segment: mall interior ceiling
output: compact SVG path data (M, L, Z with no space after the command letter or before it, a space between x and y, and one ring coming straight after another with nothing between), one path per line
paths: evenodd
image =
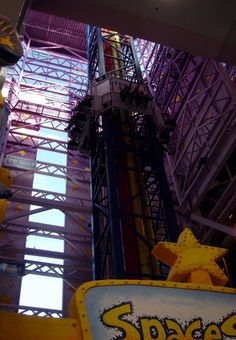
M233 0L222 1L224 0L194 0L190 1L178 0L173 1L167 0L131 0L127 1L123 0L118 1L98 0L72 0L68 1L64 0L59 1L55 0L13 0L4 2L0 6L0 12L13 19L17 18L19 14L19 10L25 2L25 8L30 7L34 10L84 23L92 24L100 27L104 27L129 34L133 36L142 38L187 51L195 55L202 55L231 64L236 64L236 2ZM24 9L21 15L24 16Z

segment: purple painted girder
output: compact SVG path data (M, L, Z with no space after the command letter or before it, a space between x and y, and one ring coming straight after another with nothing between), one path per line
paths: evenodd
M235 95L236 91L234 83L235 68L212 61L205 58L191 55L168 47L157 45L150 51L150 45L143 42L140 47L143 64L147 82L156 102L165 118L172 118L176 120L177 125L168 145L168 151L165 155L165 161L172 192L179 212L183 212L180 220L195 225L195 221L189 217L190 212L199 211L201 203L216 177L235 147L236 141ZM232 178L221 197L215 204L215 209L208 212L209 218L213 219L211 225L214 229L215 221L223 223L235 206L235 196L231 190L234 186Z
M63 195L49 191L32 189L32 172L11 168L14 179L14 197L9 203L9 209L5 220L5 224L1 227L1 231L5 232L6 241L0 251L6 255L13 252L19 258L24 258L25 253L32 253L32 249L24 248L27 233L31 235L39 235L47 237L56 237L65 241L65 253L49 252L48 256L64 259L63 273L62 277L64 281L64 305L66 309L75 287L90 279L92 267L90 263L90 243L91 230L88 226L90 219L89 180L88 159L78 152L67 152L67 142L59 141L55 139L37 136L37 131L42 127L64 131L71 113L71 109L75 104L85 93L87 84L87 70L86 61L83 57L71 59L67 56L56 55L47 53L47 48L37 52L31 50L30 39L28 43L25 47L25 55L16 67L9 72L4 88L9 89L7 101L11 113L12 123L9 131L5 154L16 155L22 150L27 152L24 157L35 159L37 150L41 148L45 148L54 152L60 152L68 155L66 166L58 166L57 164L49 163L38 162L35 172L45 174L53 178L58 176L67 180L67 192ZM47 211L52 208L61 209L65 215L66 228L58 228L58 232L51 230L56 226L40 225L35 230L33 223L28 221L29 217L34 214ZM52 270L56 269L46 262L40 264L27 266L28 273L40 275L52 275ZM27 102L27 95L22 101L21 93L48 95L47 103L43 105L35 102L31 103ZM41 250L33 250L34 255L42 255L46 256L46 252ZM20 286L15 286L15 292L9 290L9 294L13 294L15 299ZM34 210L30 210L30 204L34 204L40 208ZM78 229L81 236L80 240L75 239ZM54 200L47 200L48 195L52 196ZM56 98L59 94L61 98L60 103ZM80 189L73 190L73 184ZM58 52L57 46L53 45L54 50ZM83 267L86 258L89 262ZM57 149L63 146L63 150ZM34 196L30 195L33 190ZM78 160L78 164L73 162Z

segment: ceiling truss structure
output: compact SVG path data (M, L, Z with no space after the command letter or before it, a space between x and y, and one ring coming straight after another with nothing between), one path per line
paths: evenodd
M193 56L183 51L156 44L150 53L150 46L141 41L139 45L147 83L151 92L165 119L173 119L176 123L176 127L169 140L164 158L166 167L169 177L169 181L177 209L184 223L198 224L198 233L204 238L204 242L215 242L214 236L216 232L212 224L199 223L201 215L213 221L223 224L222 231L227 230L224 225L232 226L228 219L231 214L235 214L236 203L235 198L235 179L236 171L233 159L235 159L236 132L236 121L235 117L236 106L235 67L230 67L203 57ZM145 58L146 49L148 51L150 58ZM227 237L224 232L220 239ZM190 213L194 213L195 218L190 217ZM231 246L234 241L231 237Z

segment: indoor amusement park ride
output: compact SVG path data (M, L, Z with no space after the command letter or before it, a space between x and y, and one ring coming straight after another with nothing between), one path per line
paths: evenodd
M200 245L190 230L186 229L179 235L167 181L162 161L163 140L171 133L174 122L165 121L154 104L145 85L135 55L133 38L109 30L90 27L88 33L89 63L89 105L79 105L74 113L74 117L67 127L71 138L70 147L79 149L90 154L91 162L93 208L94 258L94 281L83 284L75 293L70 305L70 317L61 319L30 316L7 312L0 312L0 339L55 339L59 340L86 339L131 339L165 339L169 340L196 339L208 340L215 339L236 339L236 289L223 287L228 282L224 271L215 263L227 253L224 249ZM16 34L10 24L1 19L0 28L1 66L9 65L17 61L22 54ZM167 273L166 266L157 263L155 257L171 268L166 280L156 280ZM101 204L108 206L109 213L104 212ZM1 117L5 106L1 98ZM6 184L10 187L10 179Z

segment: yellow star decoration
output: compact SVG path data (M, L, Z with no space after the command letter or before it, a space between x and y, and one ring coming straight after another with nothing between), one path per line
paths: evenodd
M80 162L76 159L73 159L72 162L73 165L76 165Z
M4 104L4 100L1 92L0 93L0 109L2 109Z
M86 218L82 215L80 215L79 218L80 221L86 221Z
M9 36L7 37L0 37L0 45L4 45L10 47L8 48L12 49L14 48L14 44L11 40L11 37Z
M26 153L26 151L22 150L21 150L17 153L21 156L24 156Z
M72 185L72 191L76 191L79 190L80 187L79 184L75 183Z
M24 113L22 116L27 119L28 118L32 115Z
M15 204L14 210L20 211L24 211L25 210L23 205L17 204L16 206Z
M227 253L227 249L213 247L204 245L200 245L198 241L193 234L190 229L186 228L179 236L177 243L165 242L159 242L152 252L152 254L166 264L171 267L167 280L169 281L182 282L187 282L207 284L211 284L220 286L224 286L227 282L228 278L217 264L216 261L222 258Z

